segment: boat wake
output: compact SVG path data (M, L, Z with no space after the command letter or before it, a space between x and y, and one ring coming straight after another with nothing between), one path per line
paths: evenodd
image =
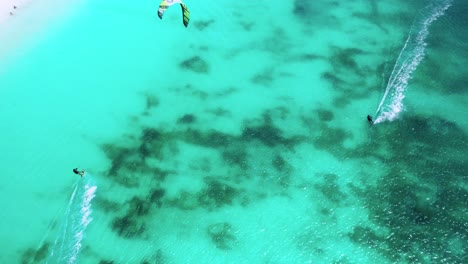
M46 263L78 263L78 258L87 225L92 221L91 212L92 214L91 205L97 188L88 175L82 179L75 186L68 203L59 232L54 242L47 260Z
M451 6L451 0L444 0L440 1L434 1L426 7L420 16L421 18L416 20L404 45L397 59L387 84L384 94L376 111L374 121L374 125L386 121L392 121L396 119L404 108L403 101L408 82L411 78L412 74L416 69L423 59L425 54L426 40L429 33L429 26L441 16Z

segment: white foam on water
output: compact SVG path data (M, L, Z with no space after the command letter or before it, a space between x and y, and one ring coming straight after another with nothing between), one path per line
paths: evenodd
M92 213L91 206L91 201L95 196L95 192L97 188L96 186L92 186L87 183L84 188L85 192L82 198L80 213L81 219L79 226L76 233L73 238L74 238L74 242L71 254L68 260L68 263L74 263L77 259L82 244L81 244L84 234L85 229L92 220L91 213Z
M97 186L91 183L86 177L82 183L77 184L72 194L65 212L63 223L59 233L54 242L54 244L48 259L46 263L77 263L79 254L86 229L89 224L92 220L92 201L95 196Z
M376 112L374 125L386 121L394 121L404 109L403 101L408 82L411 78L413 73L424 58L425 52L425 48L427 44L425 41L429 33L429 26L441 16L451 6L451 0L446 0L442 1L435 1L425 8L429 12L423 12L421 20L414 24L412 29L398 57L387 84L385 92Z
M78 181L73 189L73 190L72 194L70 198L65 211L64 216L65 221L63 225L62 231L65 232L67 228L68 224L68 220L70 213L71 208L77 191L78 189ZM54 243L53 248L51 252L50 257L54 256L55 250L59 242L57 241L61 240L60 244L62 245L60 251L59 251L60 253L63 249L63 240L65 236L65 234L60 234L61 232L60 232L54 241ZM50 230L50 229L49 229L46 235L46 238ZM41 241L41 246L44 242L45 241ZM56 220L55 218L54 223Z

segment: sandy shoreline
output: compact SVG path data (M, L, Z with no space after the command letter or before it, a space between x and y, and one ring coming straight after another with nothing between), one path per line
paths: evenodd
M57 25L54 21L60 21L64 16L68 16L79 1L71 1L63 2L55 0L1 0L0 5L0 72L5 68L7 68L8 62L12 59L25 53L29 48L34 47L44 34L49 27Z
M20 10L30 4L33 0L4 0L0 2L0 23L2 23L13 17L22 11Z

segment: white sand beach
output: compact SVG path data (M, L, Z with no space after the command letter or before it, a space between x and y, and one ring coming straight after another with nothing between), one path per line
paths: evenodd
M0 3L0 24L11 18L16 15L21 13L21 10L25 8L32 2L34 1L31 0L2 0Z
M55 26L61 26L68 18L80 2L79 0L66 2L53 0L2 0L0 3L0 70L1 73L12 59L25 54L29 50L37 45L40 41L46 37L46 33L54 32L51 28Z

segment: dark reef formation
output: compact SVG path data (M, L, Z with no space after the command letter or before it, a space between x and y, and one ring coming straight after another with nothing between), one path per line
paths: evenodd
M222 223L218 223L210 225L207 228L207 233L217 248L223 250L229 250L236 246L237 240L236 238L233 234L232 226L228 223L224 222Z
M337 182L338 180L338 175L332 173L328 173L323 175L322 174L323 179L321 183L318 183L314 185L315 189L319 191L326 199L334 205L333 207L338 207L342 201L346 200L346 194L341 190L340 190Z
M122 217L116 217L112 222L112 230L116 232L119 236L126 238L128 238L141 237L141 236L145 230L145 224L135 217L131 215L126 215Z
M381 126L376 129L372 144L363 147L357 152L347 154L359 158L377 158L388 166L388 172L381 177L376 186L361 187L353 186L355 194L363 199L370 212L370 219L385 232L377 231L367 226L357 226L349 235L352 241L373 248L393 262L402 262L423 263L427 261L440 261L454 263L462 263L468 258L468 254L463 248L467 249L466 208L468 202L467 177L468 165L465 158L468 148L466 134L453 123L436 117L427 118L415 117L407 117L403 121Z
M198 20L193 23L196 28L201 31L205 30L207 28L216 21L212 20Z
M239 195L239 190L225 183L219 181L214 178L205 178L206 187L202 191L199 195L198 198L199 205L208 208L218 208L225 205L229 205L233 204L234 199Z
M185 110L177 114L168 126L154 124L153 114L164 101L153 95L146 94L144 115L136 117L132 131L111 143L106 142L100 146L110 162L106 174L110 180L121 188L138 190L138 194L117 202L97 197L96 202L105 212L115 214L110 226L119 237L127 239L145 239L151 225L160 217L163 210L173 210L183 215L195 212L206 215L235 207L244 209L261 200L274 196L291 198L299 188L306 185L310 201L317 209L311 213L333 225L337 223L340 216L338 209L348 207L350 199L368 211L371 224L356 224L345 236L358 247L369 249L390 262L425 263L432 262L463 263L468 257L467 252L466 206L468 202L466 153L468 138L462 129L455 124L436 116L427 117L406 115L403 120L375 125L369 132L370 141L362 143L353 142L359 132L350 130L339 123L342 116L333 109L344 110L356 101L367 99L381 84L381 73L390 74L384 63L372 68L363 62L373 51L358 47L329 46L327 55L318 55L306 50L296 50L288 31L280 27L254 46L278 61L289 58L295 63L312 64L319 60L329 63L327 70L316 74L336 93L330 105L297 111L294 99L282 97L280 105L244 120L242 125L231 132L222 131L209 120L236 117L236 108L224 105L212 105L199 111ZM351 173L357 177L345 185L347 174L327 171L315 172L306 181L295 174L298 164L290 161L299 148L329 155L340 162L351 160L362 165L361 171ZM210 92L210 88L189 84L168 89L177 96L209 105L212 99L225 98L243 91L244 87L219 87ZM342 25L331 15L317 13L315 5L340 6L343 2L294 0L292 12L301 24L314 27L336 20L339 29ZM215 247L225 251L234 249L241 242L235 235L233 225L226 220L217 220L202 230ZM251 89L259 89L264 93L279 82L280 67L272 64L262 66L258 72L245 74ZM325 258L327 250L313 232L298 235L298 250ZM206 78L212 68L203 55L196 55L181 61L178 66L182 70L196 73ZM427 86L431 81L425 77L443 70L428 58L420 69L424 74L414 76L414 81ZM198 184L194 189L169 190L168 182L184 173ZM368 20L383 31L387 31L376 17L381 11L376 1L369 0L369 14L353 13L352 15ZM450 81L450 92L462 93L463 75L456 75ZM165 256L159 249L154 255L143 259L141 263L164 263ZM200 157L187 161L184 156L184 151L191 148L197 150ZM200 21L193 25L200 31L213 26L214 21ZM246 20L239 24L247 31L257 29L255 25ZM409 15L402 13L402 20L411 20ZM372 166L380 166L379 172L369 170ZM233 56L244 51L240 48L232 52ZM343 257L336 263L347 263L347 258ZM383 19L395 19L392 14ZM186 164L190 169L181 172ZM210 50L199 46L200 51ZM297 127L289 129L289 124Z
M102 150L110 160L110 165L106 173L108 178L123 188L145 190L146 195L137 195L120 203L101 197L95 201L102 211L116 215L109 225L118 236L127 239L145 239L148 233L148 221L152 221L159 210L171 208L183 211L201 209L212 212L228 206L248 206L252 200L264 199L270 195L278 195L279 191L289 188L290 175L294 169L286 158L286 154L294 149L303 139L301 135L287 136L276 126L271 113L264 113L261 118L247 121L238 136L210 129L202 130L192 126L198 118L192 114L185 114L173 122L180 128L168 130L144 125L130 135L124 135L125 140L101 144ZM225 168L213 174L210 164L197 163L192 169L199 172L204 185L197 191L180 190L177 195L166 196L166 191L163 187L166 180L178 174L178 168L171 165L171 160L180 153L180 142L189 146L211 149L218 153L220 160ZM230 232L230 225L216 225L208 227L208 233L217 247L224 250L231 248L236 240ZM258 166L265 167L260 176L275 179L270 182L272 190L255 191L254 186L246 188L251 180L255 180L254 173L258 170ZM252 168L251 163L253 149L261 149L266 152L262 157L263 161ZM141 185L142 178L149 184Z
M452 122L436 117L406 116L403 120L377 126L372 130L371 141L352 147L345 146L345 141L353 139L352 133L336 125L333 111L322 107L295 120L311 133L307 135L290 135L276 123L291 119L290 110L278 108L267 111L259 117L246 121L237 135L218 131L214 129L201 129L193 125L199 120L194 114L184 114L173 120L179 129L166 129L145 125L113 144L107 143L100 145L111 162L107 172L110 179L124 188L143 188L146 194L132 197L121 204L104 199L97 199L98 204L107 212L118 211L110 226L120 237L128 239L144 239L147 232L148 221L153 221L159 210L172 209L184 211L204 210L207 214L232 206L248 206L254 202L275 195L287 195L290 188L299 188L292 176L295 169L288 161L288 156L294 154L296 146L305 145L329 153L340 160L353 159L364 164L371 162L384 163L387 171L376 178L367 173L364 165L361 179L346 186L339 185L341 175L326 172L315 175L319 180L310 185L321 200L317 213L329 221L336 222L338 217L336 211L329 209L347 206L350 196L355 196L368 210L373 226L361 225L354 226L348 236L350 241L375 251L392 261L424 262L426 258L440 258L456 263L468 257L463 250L447 250L448 246L461 249L466 248L465 208L468 203L468 193L465 187L467 166L464 156L468 152L466 134ZM166 191L163 187L166 180L179 174L177 166L168 166L173 157L181 154L179 143L209 150L218 153L219 160L224 168L213 171L213 165L199 163L192 169L201 175L202 185L198 191L180 190L176 195L166 196ZM238 242L229 223L221 222L207 227L207 233L214 245L221 250L231 250ZM337 56L338 63L350 67L356 66L353 58L360 50L351 50ZM309 248L318 255L323 254L323 249L304 241L299 248ZM260 180L269 186L260 190L252 187ZM335 85L346 91L348 85L337 79ZM148 184L140 186L139 181L144 178ZM305 234L303 240L308 242L310 234ZM372 183L367 183L366 177L372 177Z
M195 122L196 121L196 117L192 114L187 114L183 116L178 119L177 122L179 124L191 124Z
M321 121L326 122L332 121L334 119L334 115L332 111L324 109L320 109L316 110L318 116Z
M352 101L358 99L362 99L367 97L371 87L379 87L378 82L378 78L373 78L367 75L371 72L375 72L375 69L371 69L364 65L357 63L356 59L367 55L365 51L355 48L346 48L332 47L333 53L328 60L332 67L332 71L325 72L321 74L322 79L330 83L332 88L339 94L334 100L334 107L343 108L348 105Z
M203 59L199 56L195 56L181 62L179 66L184 69L192 71L198 73L207 74L209 71L209 64Z
M31 248L26 250L22 255L21 258L21 263L25 264L30 263L40 263L44 262L49 253L51 244L47 242L43 244L36 250Z
M99 264L114 264L115 262L111 260L101 260L100 259Z
M156 210L162 206L162 198L164 197L165 191L162 189L156 188L151 190L149 193L144 199L136 196L125 202L126 211L124 215L115 217L112 222L111 226L114 231L120 236L124 238L133 238L137 237L141 238L144 233L146 229L144 220L150 215L152 209Z
M160 249L158 249L153 255L145 258L141 261L141 264L162 264L167 263L167 259L163 253L164 252Z

